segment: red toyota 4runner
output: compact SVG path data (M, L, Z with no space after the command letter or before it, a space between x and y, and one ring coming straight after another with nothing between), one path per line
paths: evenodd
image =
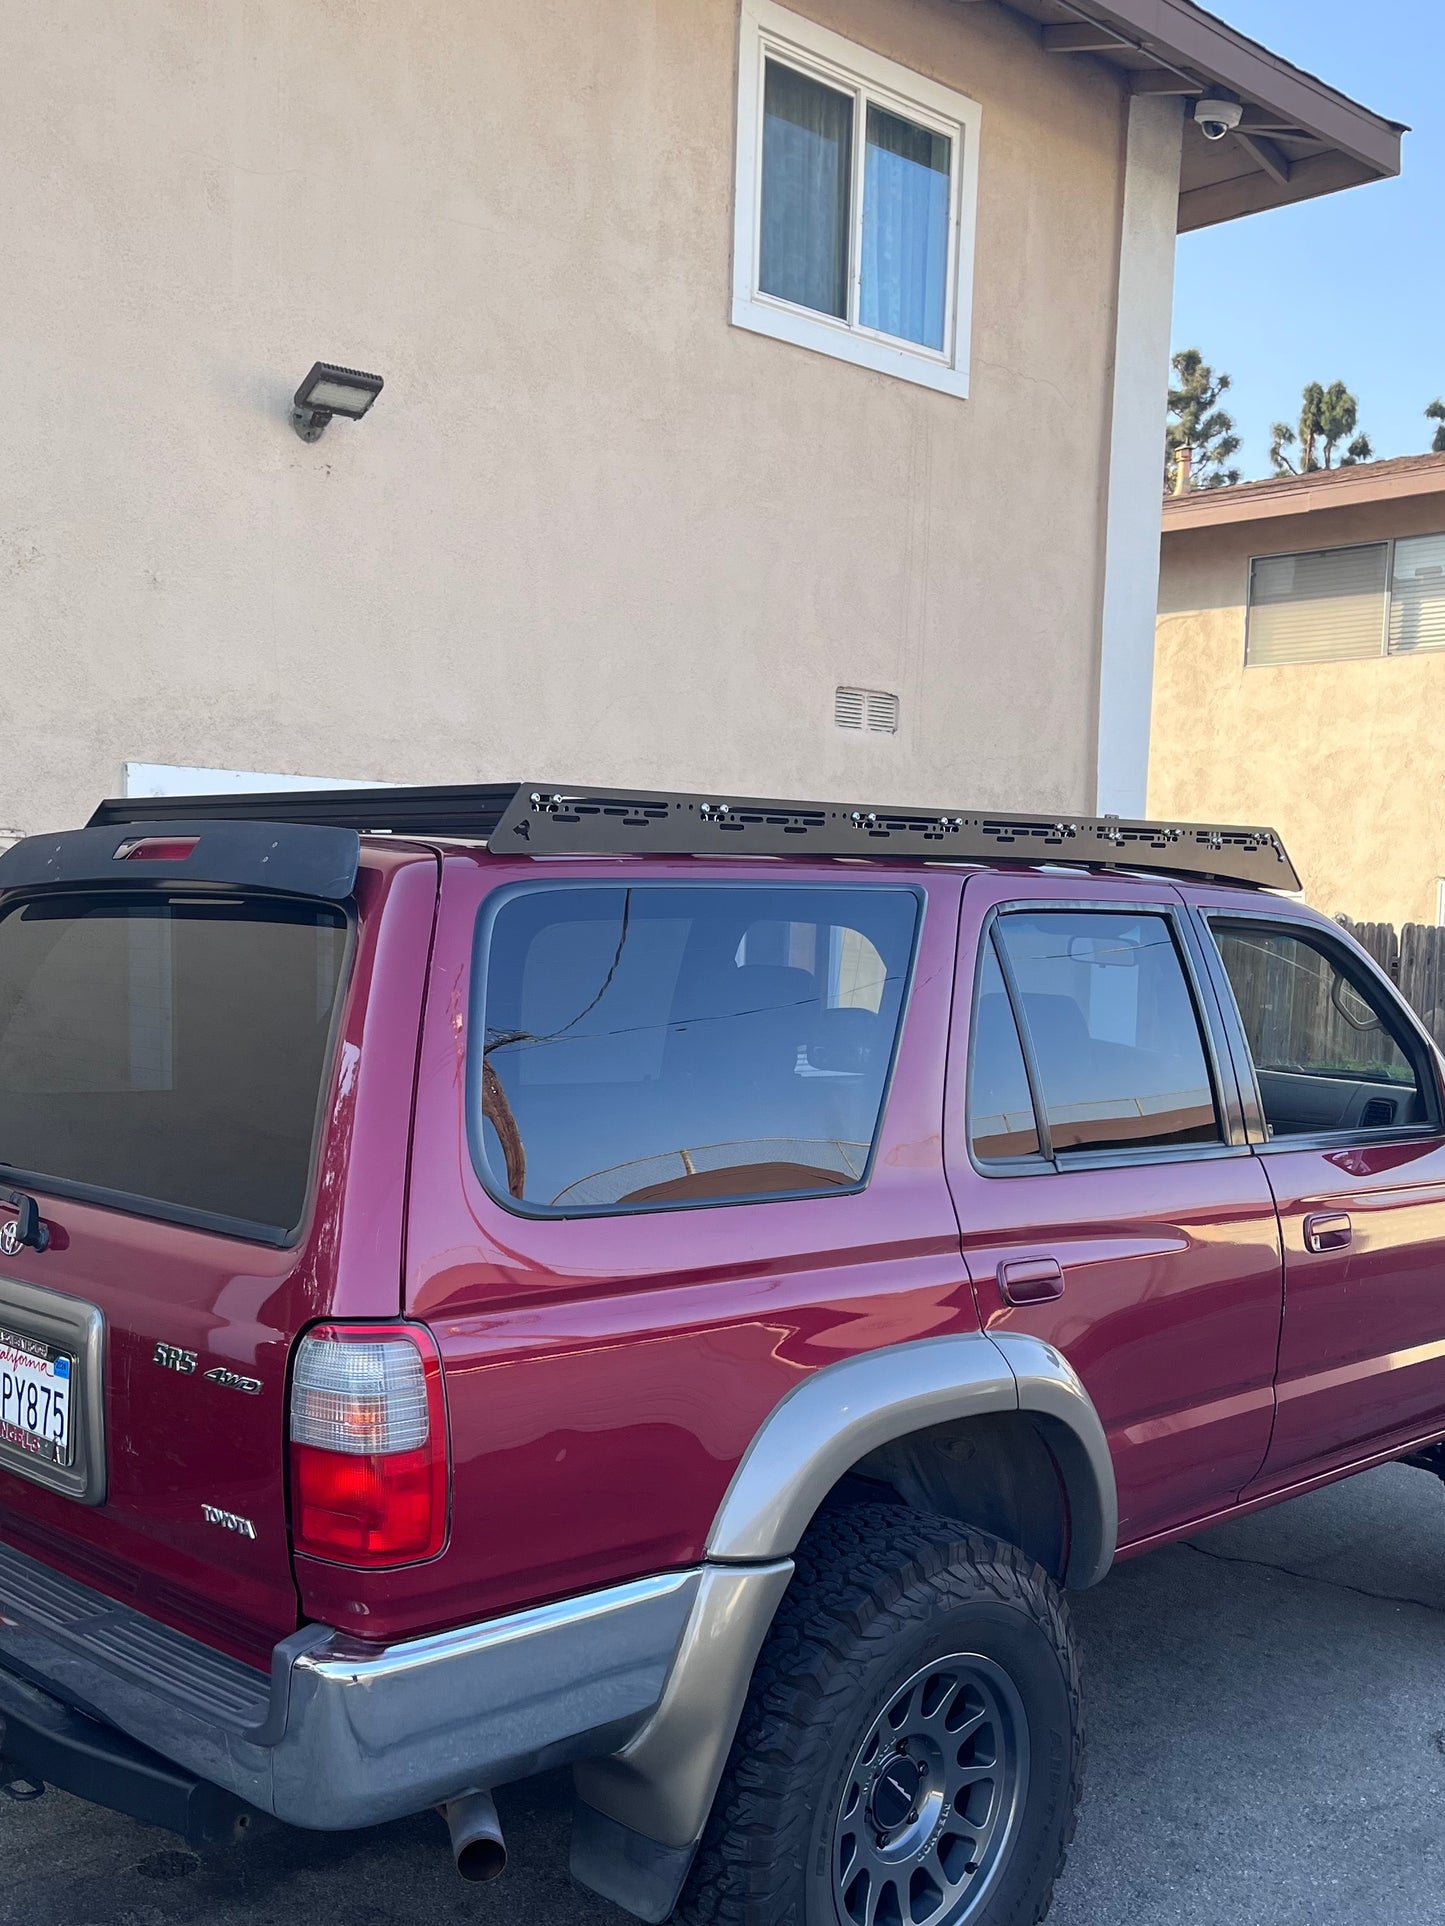
M1045 1914L1081 1795L1081 1693L1062 1587L1095 1584L1116 1558L1385 1459L1423 1453L1445 1430L1445 1115L1440 1059L1387 980L1341 930L1298 905L1294 871L1270 832L506 787L105 803L87 828L21 841L0 864L0 1777L62 1787L206 1843L266 1814L308 1828L354 1828L440 1806L462 1871L485 1877L506 1857L489 1789L567 1761L576 1769L573 1872L641 1917L769 1926L1027 1926Z

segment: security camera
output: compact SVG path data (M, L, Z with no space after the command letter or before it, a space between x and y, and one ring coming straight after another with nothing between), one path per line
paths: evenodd
M1193 108L1193 117L1207 140L1219 141L1240 125L1243 113L1242 105L1237 101L1226 98L1212 96L1199 99Z

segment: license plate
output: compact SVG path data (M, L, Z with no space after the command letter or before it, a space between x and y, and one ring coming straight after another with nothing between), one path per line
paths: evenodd
M75 1367L73 1357L52 1345L0 1328L0 1440L46 1462L68 1466L72 1457L71 1398Z

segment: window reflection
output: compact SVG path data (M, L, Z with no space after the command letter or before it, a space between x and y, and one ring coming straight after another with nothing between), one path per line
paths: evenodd
M482 1062L474 1067L482 1172L494 1192L534 1206L571 1212L854 1188L866 1174L894 1048L917 915L917 898L907 890L655 885L629 888L550 886L513 896L495 914L482 973Z
M1081 912L1028 912L1002 915L995 926L1013 971L1035 1061L1053 1151L1125 1149L1222 1141L1200 1028L1181 961L1164 917Z

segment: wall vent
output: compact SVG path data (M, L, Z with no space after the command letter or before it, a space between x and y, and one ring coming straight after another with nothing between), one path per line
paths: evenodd
M835 690L835 723L839 728L872 733L896 733L899 725L899 700L898 695L876 690L841 686Z

